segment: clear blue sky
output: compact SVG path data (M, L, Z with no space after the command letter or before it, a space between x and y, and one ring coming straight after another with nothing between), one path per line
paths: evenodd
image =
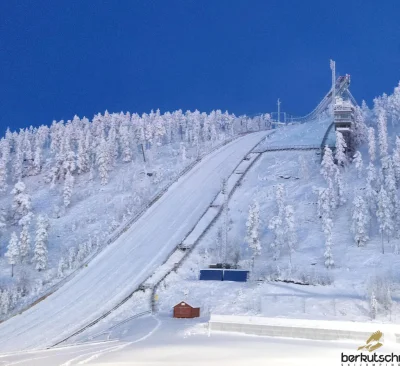
M104 1L98 0L54 1L0 0L0 133L8 126L14 129L31 125L48 124L53 120L70 119L75 114L92 118L93 114L107 110L111 112L128 111L142 113L158 108L162 111L179 109L209 111L213 109L226 109L237 114L275 111L278 96L282 101L282 109L297 115L305 114L314 106L330 87L329 58L337 60L337 74L352 74L352 94L360 101L364 98L370 105L373 97L385 91L390 93L400 78L400 0L337 0L333 2L317 0L148 0Z

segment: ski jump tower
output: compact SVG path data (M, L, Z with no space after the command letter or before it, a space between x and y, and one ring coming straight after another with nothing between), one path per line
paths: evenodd
M351 135L355 120L355 107L357 104L354 98L349 91L350 81L350 75L340 76L336 79L335 72L335 62L331 60L332 78L331 100L333 120L335 131L342 133L347 145L347 152L351 153L353 149Z

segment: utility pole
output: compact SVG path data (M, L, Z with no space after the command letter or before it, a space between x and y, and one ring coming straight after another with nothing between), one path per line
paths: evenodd
M336 102L336 90L335 86L336 82L335 65L335 60L334 62L331 58L330 63L330 67L332 71L332 111L333 113L334 106Z
M277 101L278 111L278 122L280 122L280 105L281 103L279 97Z

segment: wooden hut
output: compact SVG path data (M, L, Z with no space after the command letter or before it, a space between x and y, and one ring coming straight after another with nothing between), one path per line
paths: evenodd
M200 308L195 308L190 305L187 303L183 301L173 307L173 317L176 318L192 318L199 317L200 315Z

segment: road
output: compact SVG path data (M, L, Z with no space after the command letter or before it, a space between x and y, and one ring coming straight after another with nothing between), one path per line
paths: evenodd
M341 365L341 353L350 354L357 354L358 343L350 342L316 341L297 339L250 336L241 334L216 332L209 335L206 328L195 319L186 320L167 317L148 317L134 320L129 326L119 330L114 336L119 339L110 342L89 344L57 348L45 351L36 351L4 356L0 356L0 365L9 366L13 365L26 366L59 366L86 365L109 366L124 365L128 366L145 365L195 365L214 366L283 365L308 365ZM382 353L398 352L398 346L390 346L385 343Z
M0 352L6 352L45 348L75 332L110 309L125 297L164 262L170 253L183 239L194 226L220 189L222 178L227 178L249 150L259 142L268 132L264 131L243 136L212 153L181 178L134 224L112 244L102 251L92 262L70 281L43 301L23 313L12 318L0 325Z

